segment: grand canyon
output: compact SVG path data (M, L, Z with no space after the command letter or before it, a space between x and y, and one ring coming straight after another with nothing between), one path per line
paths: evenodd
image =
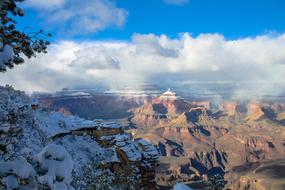
M0 190L285 190L285 9L285 0L60 0L0 0Z
M122 91L115 93L93 93L89 90L83 91L73 91L66 89L55 94L39 94L35 95L41 103L50 108L61 112L66 115L73 114L86 118L111 120L115 120L136 139L144 139L156 145L160 153L160 161L156 173L156 183L162 188L168 189L178 182L184 182L194 189L199 189L205 186L204 182L218 174L222 176L226 183L226 188L234 190L257 189L268 189L281 190L285 188L284 175L281 169L285 167L285 104L280 99L232 100L225 99L218 104L213 104L210 98L192 101L188 98L184 98L169 90L162 92L153 89L144 91Z

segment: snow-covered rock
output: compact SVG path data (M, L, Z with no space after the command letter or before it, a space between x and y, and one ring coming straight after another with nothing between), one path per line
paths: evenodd
M27 187L34 188L35 186L34 182L36 174L36 172L32 166L32 165L27 162L26 159L22 157L18 157L16 160L4 162L0 162L0 177L2 178L0 187L1 189L1 184L3 187L3 185L9 190ZM19 182L25 180L26 182L24 185L19 183Z
M142 180L142 184L144 184L144 188L147 189L156 189L155 174L155 168L157 167L159 160L159 154L158 150L154 145L147 141L142 139L137 139L136 142L140 151L142 154L141 166Z
M61 146L53 144L49 144L51 145L46 146L39 154L35 156L35 160L38 164L37 168L40 172L41 171L43 175L37 177L38 181L39 182L41 186L46 186L44 187L49 188L57 190L66 190L71 189L70 184L72 180L71 171L72 173L73 166L73 162L71 157L67 151Z
M17 176L21 178L27 178L35 176L36 173L33 167L27 162L25 158L21 157L18 157L15 161L0 162L0 175L10 174L12 173Z
M67 152L64 148L58 145L51 144L44 148L43 151L34 157L34 162L29 163L25 157L19 156L15 160L9 161L0 161L0 174L1 182L0 186L9 190L20 189L42 189L63 190L67 190L72 189L70 185L72 179L71 174L73 168L73 164L71 156Z

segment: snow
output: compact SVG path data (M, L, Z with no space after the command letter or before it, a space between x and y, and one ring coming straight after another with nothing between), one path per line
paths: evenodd
M90 93L82 92L75 92L73 93L67 95L69 96L91 96Z
M97 122L100 124L100 128L107 128L112 129L110 128L117 129L122 128L122 126L119 126L121 125L114 121L102 121L98 120Z
M12 175L8 175L10 176L7 176L6 181L7 186L6 184L8 190L18 189L19 187L19 185L16 177Z
M66 149L71 155L74 161L74 168L75 172L79 175L81 167L86 164L92 161L102 162L107 163L119 162L120 161L117 156L113 148L104 148L99 145L96 141L89 136L80 136L68 135L64 137L58 139L54 142L60 145L65 147Z
M129 141L131 139L129 134L118 134L120 135L116 135L115 140L118 142Z
M159 151L158 150L154 145L147 141L143 139L140 139L136 140L136 141L139 146L141 150L142 153L143 151L143 156L146 158L154 158L158 159L159 155Z
M18 158L12 161L0 162L0 177L3 177L3 180L1 182L5 184L5 185L8 190L19 189L24 189L24 186L19 184L18 181L25 180L27 181L26 186L32 182L36 175L36 172L32 166L32 165L27 162L25 158L21 157L18 157ZM0 188L1 190L1 185Z
M72 116L64 116L62 113L53 111L53 112L48 111L44 112L45 111L35 112L35 119L38 123L41 128L41 129L45 134L47 136L50 138L58 134L63 133L67 133L76 130L88 128L96 128L101 129L99 128L118 129L122 127L118 124L119 123L106 121L96 120L86 120L82 118L76 116L70 115Z
M45 112L41 111L43 112L37 112L35 115L35 120L38 122L41 129L48 137L51 137L57 134L62 133L71 132L69 131L81 128L95 127L93 126L97 124L92 121L85 120L81 118L74 116L69 116L65 117L62 113L58 112Z
M122 147L120 147L120 151L121 149L126 155L128 159L129 160L135 162L141 160L141 154L137 147L138 146L134 146L136 145L131 143L129 144L127 144ZM118 146L121 144L115 144Z
M44 148L42 152L35 156L35 161L37 161L41 170L46 171L46 174L43 175L38 177L38 179L39 183L49 187L56 190L56 189L60 190L69 189L68 186L71 183L72 179L71 174L73 167L73 162L71 157L67 151L61 146L53 144L50 144Z
M182 183L178 183L174 186L173 190L193 190L191 188L186 185Z
M160 99L166 99L167 101L167 99L171 100L175 100L179 98L177 97L175 92L172 92L169 88L167 91L163 93L160 97Z
M25 179L30 177L35 176L36 173L32 166L27 162L25 158L21 157L18 157L15 161L0 162L0 174L3 175L8 174L12 174L12 173L21 178Z
M0 127L0 132L6 133L11 129L11 125L7 124L2 124Z
M115 136L117 137L115 138L116 142L117 143L115 143L117 147L124 152L129 160L134 162L137 161L141 160L141 153L136 145L131 139L130 135L126 134L120 134Z
M175 97L176 95L176 93L172 92L170 89L170 87L167 91L162 94L162 96L171 96Z
M6 63L13 57L14 51L13 53L13 48L11 46L7 45L6 44L3 48L3 44L4 43L0 42L0 70L5 70L6 68Z

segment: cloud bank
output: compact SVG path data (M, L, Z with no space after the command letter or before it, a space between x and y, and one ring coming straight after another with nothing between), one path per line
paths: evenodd
M52 45L49 49L49 53L27 61L24 65L16 67L4 74L0 74L0 80L2 85L6 83L14 85L16 88L31 91L53 91L58 90L64 87L81 86L91 86L102 85L109 88L113 88L141 83L150 83L165 86L171 86L207 83L226 84L234 83L258 91L268 93L272 92L278 93L280 89L273 88L273 84L278 83L285 83L284 79L285 67L285 34L277 35L262 35L250 38L245 38L234 40L227 40L222 35L216 34L204 34L194 37L187 33L183 33L177 38L172 39L165 35L158 36L153 34L141 35L143 34L134 34L131 41L127 42L110 42L94 41L84 42L62 41L57 44ZM242 93L247 89L238 87L235 90Z
M41 18L42 16L46 22L54 26L58 25L60 29L66 29L65 33L74 34L95 33L103 30L107 28L119 28L123 27L127 19L128 13L125 9L117 7L115 1L107 0L95 0L83 1L61 0L29 0L25 2L26 6L39 10Z

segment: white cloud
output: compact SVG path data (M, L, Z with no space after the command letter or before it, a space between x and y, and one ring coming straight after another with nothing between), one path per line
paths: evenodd
M84 1L62 0L51 0L47 1L45 0L41 1L35 0L28 0L25 5L39 10L39 14L50 24L55 25L59 25L62 30L71 34L94 33L105 29L110 27L113 28L119 28L123 27L127 19L128 13L125 9L117 7L115 2L110 0L94 0Z
M164 3L176 5L181 5L189 3L189 0L163 0L166 2Z
M285 64L285 34L276 36L268 35L264 35L251 38L246 38L234 40L226 40L222 35L214 34L202 34L197 37L193 37L186 33L173 40L165 35L158 36L151 34L145 35L135 34L130 42L102 42L98 41L80 42L63 41L50 47L49 53L27 61L24 65L15 67L15 68L0 76L1 84L9 83L20 89L29 90L35 90L52 91L67 87L83 85L104 85L111 88L120 85L128 85L138 83L153 83L171 85L187 84L191 81L225 83L239 82L248 88L254 88L258 91L267 92L274 92L279 89L273 89L272 84L279 82L284 82ZM240 93L244 92L242 88L234 89ZM252 85L256 83L257 81L259 85Z
M26 0L25 3L26 5L30 7L34 7L40 9L50 9L62 6L66 1L66 0L39 0L41 1L37 0Z

